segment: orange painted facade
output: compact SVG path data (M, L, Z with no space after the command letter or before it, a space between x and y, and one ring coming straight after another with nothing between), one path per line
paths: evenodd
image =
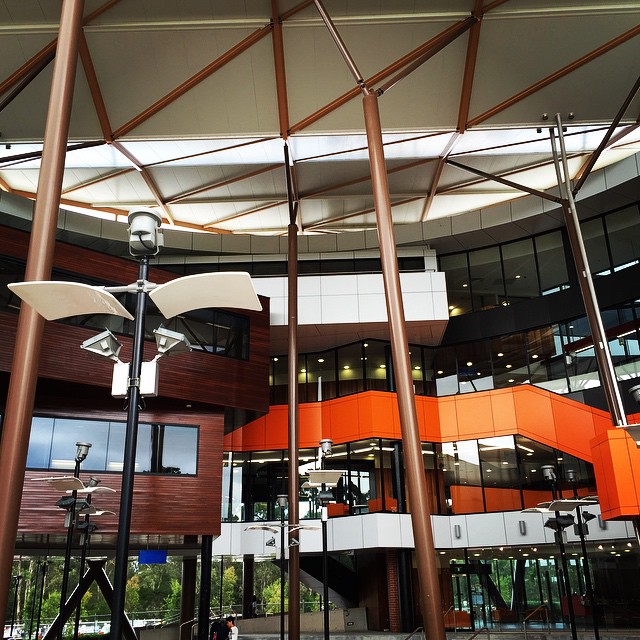
M513 388L443 397L415 397L421 441L438 443L518 434L593 463L603 519L640 517L640 451L626 433L613 427L608 413L530 385L523 385ZM402 439L395 393L369 391L327 401L301 404L299 408L299 443L301 448L315 448L320 439L331 438L336 444L375 438ZM225 436L224 447L226 451L256 451L287 448L288 410L286 405L271 406L268 414ZM639 414L630 417L630 422L640 422Z

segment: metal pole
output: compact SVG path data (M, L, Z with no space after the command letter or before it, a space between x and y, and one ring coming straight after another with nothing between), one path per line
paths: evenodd
M558 527L555 534L560 553L563 578L564 589L567 600L567 606L571 635L573 640L577 640L577 634L575 614L572 601L571 586L563 537L563 531L559 524L558 519L561 513L554 511L555 517L558 523ZM555 480L550 482L553 501L557 500L557 492ZM562 605L561 612L562 614Z
M583 572L587 597L592 613L592 624L595 640L600 640L599 628L597 618L596 604L590 572L584 526L586 524L582 512L581 507L577 505L576 510L578 531L581 544L583 564ZM573 470L567 470L567 476L573 487L573 497L578 500L577 481L577 476Z
M284 509L281 505L280 510L280 589L280 640L284 640L285 636L285 538Z
M201 560L200 583L199 599L198 620L198 640L208 640L210 613L211 589L212 561L212 553L213 535L203 535L201 543Z
M298 250L297 239L298 227L293 223L295 206L290 213L292 220L288 227L288 338L289 342L288 359L288 476L288 509L289 541L300 539L298 532L290 530L299 524L299 402L297 365L298 353ZM299 545L290 546L288 570L288 634L290 640L300 640L300 560Z
M408 495L410 503L423 622L427 638L431 640L444 640L445 635L440 585L430 516L429 501L411 373L409 352L401 291L388 185L377 96L371 93L363 97L364 117L368 143L373 191L391 342L402 436Z
M19 585L22 578L21 575L17 575L13 577L14 585L14 596L12 608L12 613L10 631L10 636L13 636L14 625L17 611L18 593Z
M220 616L223 617L223 588L224 566L224 555L222 555L220 561L220 575L219 594L219 598Z
M147 301L147 293L143 284L147 280L149 261L148 256L140 257L132 358L129 372L128 393L128 406L121 492L115 562L115 567L110 635L112 640L121 640L122 635L128 566L129 538L130 533L136 450L140 404L140 378L144 347L144 331Z
M42 567L41 576L41 580L39 592L39 599L37 615L36 622L36 640L39 640L40 636L40 629L42 608L44 592L45 580L48 567L48 561L44 560Z
M4 627L18 522L37 379L37 374L45 320L30 306L22 305L19 315L0 448L0 468L3 474L3 481L0 485L0 609L0 628ZM50 93L41 164L25 276L25 280L48 280L51 275L56 230L76 69L78 44L81 28L84 0L63 0L58 39Z
M626 425L627 421L614 367L608 345L608 341L600 313L587 256L581 232L576 208L571 187L561 117L556 113L556 129L560 147L560 160L555 145L555 131L550 128L551 143L558 184L564 196L563 209L565 224L567 229L571 250L575 263L580 288L591 333L602 386L615 427ZM562 174L559 168L562 162Z
M60 624L58 630L58 640L62 640L65 621L63 617L64 608L65 608L70 569L71 556L75 519L75 505L77 497L77 491L72 491L73 502L66 516L69 520L67 524L67 532L65 552L63 569L60 600L59 611ZM79 478L81 460L76 456L75 460L74 473L75 478Z
M30 614L29 629L27 639L31 640L33 629L33 625L35 609L35 604L37 592L39 573L40 575L40 568L41 562L38 560L36 563L36 572L31 601Z
M328 512L327 505L323 504L321 508L322 540L323 562L323 633L324 640L329 640L330 636L329 627L329 597L328 576L329 572L328 565L328 541L327 528ZM322 488L323 494L326 488L323 484Z

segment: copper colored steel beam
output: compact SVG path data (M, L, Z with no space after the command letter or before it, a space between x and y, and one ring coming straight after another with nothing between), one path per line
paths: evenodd
M3 81L0 85L0 94L4 93L16 84L20 82L44 61L48 60L55 56L57 39L49 43L29 60Z
M631 102L640 88L640 77L639 75L631 90L623 102L618 111L609 128L597 148L590 156L586 164L580 168L578 174L579 178L575 184L572 192L575 197L585 182L600 156L609 143L615 130L618 126L628 107Z
M467 48L459 108L457 127L458 133L464 133L469 112L478 50L481 26L482 23L480 19L471 26ZM483 0L476 0L476 4L474 10L474 15L481 16Z
M282 19L278 17L277 0L272 0L272 15L273 31L272 35L274 59L274 64L280 133L281 137L286 140L288 136L289 120L285 66L284 47L282 25Z
M268 34L272 29L273 25L269 24L254 32L219 57L211 63L139 114L123 125L113 133L113 138L117 139L125 135L176 100L249 48Z
M396 247L391 212L377 95L370 94L363 97L364 116L368 143L381 258L396 384L407 484L407 491L411 506L411 514L423 625L428 640L445 640L445 635L439 579L430 517L429 502L415 401L406 328L398 268Z
M76 70L78 42L81 28L84 0L64 0L62 6L57 51L53 73L45 131L43 153L24 280L47 280L51 277L59 205ZM44 328L44 318L36 313L32 307L22 304L20 310L0 448L0 467L3 471L0 486L0 600L0 618L4 618L10 583L29 439L31 421L36 388L40 350Z
M88 46L83 32L80 39L79 51L80 57L98 119L105 141L112 142L112 133L111 126L102 94Z
M298 265L297 226L291 222L288 226L288 388L288 467L289 471L288 486L288 525L299 525L299 404L297 363L298 359ZM289 548L289 590L288 613L288 640L300 640L300 584L299 546L295 545ZM298 540L299 535L298 531L289 531L289 539ZM291 192L288 199L291 200Z
M314 4L313 0L305 0L305 1L287 11L280 16L280 20L283 21L287 20L288 18L309 6Z
M51 51L48 55L39 60L38 64L34 65L30 69L15 85L12 90L0 103L0 112L2 112L14 99L18 97L23 90L27 88L32 81L48 66L55 57L55 51Z
M471 127L479 124L510 107L527 97L602 55L640 34L640 24L578 59L543 79L472 119L467 123L467 127Z
M442 41L448 41L452 33L464 32L477 19L470 17L455 24L399 59L384 69L370 77L365 82L366 86L373 86L416 60L421 58L429 51L437 52L441 47ZM290 134L304 129L362 93L361 88L356 86L317 111L290 127Z

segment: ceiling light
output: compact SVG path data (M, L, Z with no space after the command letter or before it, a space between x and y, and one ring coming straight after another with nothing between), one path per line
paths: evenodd
M438 370L437 373L438 375L442 375L443 374L443 370Z
M453 305L451 305L448 307L450 311L455 309L455 306Z
M466 364L468 366L472 366L473 364L473 362L471 361L467 361Z
M537 359L539 356L538 354L534 354L531 356L533 359Z
M323 358L319 358L317 361L320 363L324 363L325 361L325 359Z
M508 369L512 368L512 365L510 364L508 364L504 366Z
M462 287L465 288L469 287L468 286L468 285L467 283L463 283Z
M514 379L512 378L510 379L508 379L509 384L510 383L513 383L514 381Z
M369 346L368 343L364 343L363 346L366 348Z
M415 370L419 370L422 368L419 366L415 366L414 368Z
M385 364L381 364L380 366L379 364L379 368L384 369L386 368L386 365Z

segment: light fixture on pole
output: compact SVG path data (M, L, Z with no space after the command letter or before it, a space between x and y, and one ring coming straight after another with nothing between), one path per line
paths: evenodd
M566 554L564 543L564 529L574 523L574 518L570 515L561 515L555 503L558 497L557 492L557 479L555 467L552 465L543 465L541 468L544 480L550 484L553 500L549 506L550 510L554 511L555 517L550 518L545 522L544 526L554 531L560 554L564 589L567 605L567 609L572 639L577 640L577 634L575 614L573 606L572 594Z
M60 604L59 610L60 614L60 625L58 629L58 639L61 640L63 635L64 622L63 615L66 599L69 577L73 536L75 521L75 514L77 495L77 490L73 489L71 493L71 501L65 506L58 501L59 506L67 509L67 513L65 521L67 528L67 533L61 589ZM81 463L85 460L92 445L91 443L83 442L77 442L73 478L79 480L80 468Z
M600 639L596 605L588 558L585 536L588 532L588 527L587 522L597 517L590 513L582 511L580 505L576 505L577 524L574 528L580 539L582 552L583 572L587 597L592 614L592 624L595 640ZM573 496L575 500L579 500L577 488L578 476L575 470L571 469L567 469L565 473L566 478L571 484L573 488Z
M157 395L157 358L150 363L143 363L144 349L144 327L146 314L147 298L151 298L162 315L167 319L198 308L239 308L261 311L262 307L247 273L231 272L208 273L182 277L161 285L148 282L149 258L158 253L164 242L161 229L162 216L152 209L136 208L128 214L129 248L131 255L139 259L138 280L131 285L108 287L96 287L78 283L45 281L33 281L9 284L7 287L49 321L81 314L113 314L134 321L132 362L128 365L119 362L117 346L110 345L110 337L104 332L94 352L115 360L113 390L115 397L127 397L127 416L123 462L122 483L116 550L110 635L115 640L121 640L124 612L135 461L140 405L140 400L144 395ZM134 316L122 306L112 293L131 293L136 295L136 311ZM170 342L165 333L160 333L160 349ZM143 375L143 365L149 365L151 375Z
M279 508L280 516L280 547L281 551L280 558L280 640L284 640L285 632L285 584L285 555L284 551L285 547L285 510L288 505L288 496L285 494L279 494L276 499Z
M334 498L332 488L336 487L343 474L342 470L325 470L327 456L331 455L333 442L331 439L323 439L319 441L321 460L321 470L309 470L309 476L308 487L320 488L317 499L321 509L323 568L323 624L324 640L329 640L330 633L329 620L329 589L328 580L329 576L328 559L328 510L327 506Z

